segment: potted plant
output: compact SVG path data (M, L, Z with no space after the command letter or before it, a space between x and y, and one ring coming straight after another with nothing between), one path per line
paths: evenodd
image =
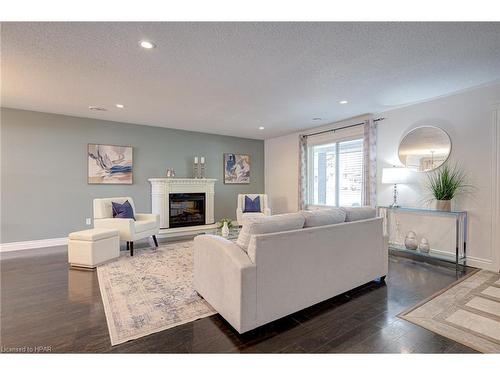
M437 203L436 206L437 210L444 211L451 211L451 200L459 194L466 192L469 186L466 183L466 175L460 167L455 164L453 167L445 163L442 167L427 174L428 182L428 187Z
M229 234L229 230L233 227L232 220L228 218L224 218L219 221L219 223L218 228L222 228L221 230L222 236L227 237Z

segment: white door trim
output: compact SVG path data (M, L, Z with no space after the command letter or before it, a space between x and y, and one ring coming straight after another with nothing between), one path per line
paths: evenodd
M494 111L493 109L492 134L492 168L491 173L492 179L491 183L492 189L492 215L491 220L492 226L491 231L492 261L495 270L500 271L500 103Z

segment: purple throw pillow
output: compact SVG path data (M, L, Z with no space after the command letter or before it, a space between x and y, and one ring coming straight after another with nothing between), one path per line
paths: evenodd
M261 212L260 200L260 196L258 196L254 199L252 200L250 197L246 196L245 196L245 205L243 213L244 212Z
M131 219L136 220L134 214L133 209L130 203L129 203L127 199L123 204L112 202L113 219L114 218L118 218Z

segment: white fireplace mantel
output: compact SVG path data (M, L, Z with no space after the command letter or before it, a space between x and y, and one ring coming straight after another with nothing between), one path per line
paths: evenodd
M205 193L205 224L214 224L214 188L216 179L174 178L151 178L147 180L151 183L151 192L152 214L160 214L160 228L164 229L169 227L169 201L170 193Z

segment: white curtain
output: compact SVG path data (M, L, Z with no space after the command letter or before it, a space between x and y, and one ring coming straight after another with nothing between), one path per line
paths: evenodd
M364 154L363 159L363 164L364 168L363 173L363 205L375 207L376 205L376 176L377 164L376 160L377 146L377 124L373 119L365 120L364 129L364 137L363 150Z
M308 199L307 195L308 191L307 182L308 152L307 147L307 136L303 135L299 135L299 179L298 183L299 189L299 205L298 209L301 210L305 209L307 205Z

